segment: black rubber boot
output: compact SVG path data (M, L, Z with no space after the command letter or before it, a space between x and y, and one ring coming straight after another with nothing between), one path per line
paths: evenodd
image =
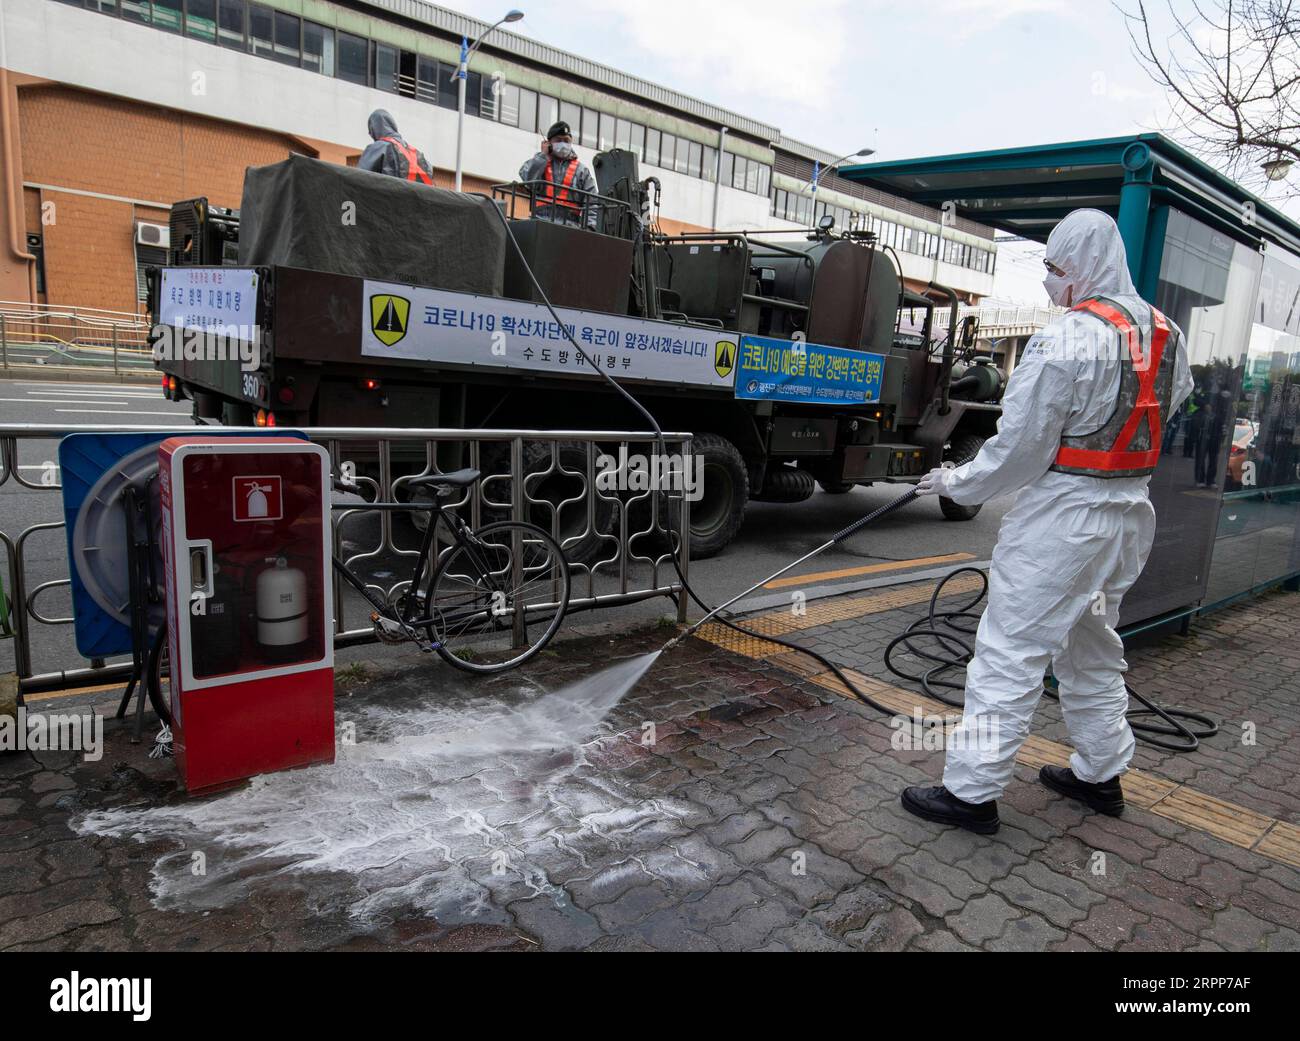
M953 795L943 786L933 787L910 787L904 790L901 797L902 807L912 814L930 821L960 827L979 834L992 834L998 831L1000 824L996 800L978 804L965 802Z
M1121 816L1125 805L1122 790L1118 776L1104 782L1092 783L1080 781L1069 768L1047 765L1040 768L1039 779L1046 787L1064 796L1086 804L1095 811L1114 817Z

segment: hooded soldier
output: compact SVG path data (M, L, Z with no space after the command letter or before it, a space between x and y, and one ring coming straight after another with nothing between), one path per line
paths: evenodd
M541 150L522 165L519 171L519 180L532 188L534 201L532 217L596 229L599 207L589 204L591 196L580 193L596 194L598 190L592 173L579 159L573 145L570 126L562 120L549 128Z
M967 668L963 721L950 735L942 786L906 788L901 799L907 811L932 821L992 834L999 826L996 801L1012 778L1015 757L1025 738L1049 667L1057 678L1063 718L1075 749L1068 768L1044 766L1039 778L1048 788L1112 816L1123 812L1120 778L1135 751L1124 679L1123 643L1116 632L1122 599L1142 571L1153 542L1156 518L1146 490L1162 444L1161 430L1194 388L1183 337L1177 326L1136 294L1119 230L1109 215L1084 208L1067 215L1047 241L1045 287L1054 304L1071 309L1031 339L1007 387L999 429L973 460L955 468L938 468L922 478L917 490L970 505L1018 492L1002 522L991 562L988 606L979 624L974 655Z
M366 147L357 164L358 169L394 176L408 181L433 185L432 168L423 153L409 145L400 134L393 118L386 110L378 109L371 113L368 122L368 131L373 142Z

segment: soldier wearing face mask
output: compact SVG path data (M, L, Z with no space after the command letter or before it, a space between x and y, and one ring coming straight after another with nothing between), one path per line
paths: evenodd
M534 199L532 217L596 229L598 212L583 192L596 193L597 187L592 173L578 158L568 123L560 121L550 127L538 153L522 165L519 172L519 180L530 185Z

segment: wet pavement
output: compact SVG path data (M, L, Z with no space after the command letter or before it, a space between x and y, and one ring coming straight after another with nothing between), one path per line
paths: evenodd
M629 693L621 688L674 630L662 627L558 642L522 673L486 679L467 677L416 655L341 666L337 692L337 763L268 776L203 800L181 795L171 761L152 759L110 720L103 759L89 763L76 753L23 752L0 757L0 950L41 949L671 949L872 950L989 949L1300 950L1298 690L1300 595L1275 592L1197 622L1191 637L1169 636L1129 653L1136 686L1223 721L1222 731L1191 756L1139 747L1130 808L1121 820L1094 816L1039 787L1033 762L1053 760L1065 739L1056 704L1043 701L1027 758L1001 805L1002 831L989 838L943 829L904 814L897 793L908 784L936 782L941 752L897 749L889 719L847 697L815 666L772 644L694 638L653 663ZM912 695L879 664L884 643L922 613L932 585L916 585L851 604L833 598L782 627L778 612L756 622L810 643L865 676L902 707ZM30 710L77 711L88 703L63 699L31 702ZM112 713L116 694L93 696L96 711Z

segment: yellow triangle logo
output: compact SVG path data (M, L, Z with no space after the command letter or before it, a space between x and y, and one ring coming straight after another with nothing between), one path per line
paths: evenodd
M370 302L372 330L377 339L388 346L392 346L402 339L406 334L409 315L410 301L399 296L384 294L376 294L371 297Z
M730 375L734 367L735 360L736 344L731 341L719 341L715 346L715 353L714 368L718 375L724 378Z

